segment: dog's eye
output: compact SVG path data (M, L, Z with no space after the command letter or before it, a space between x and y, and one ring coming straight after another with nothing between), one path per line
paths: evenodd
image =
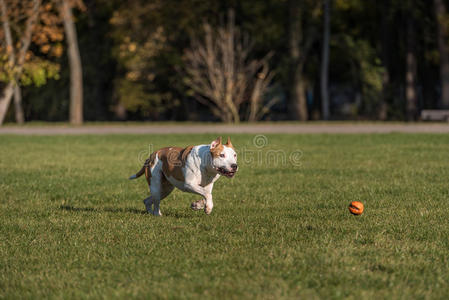
M225 154L220 154L220 157L223 158L225 157Z
M234 154L234 158L235 157L238 155Z

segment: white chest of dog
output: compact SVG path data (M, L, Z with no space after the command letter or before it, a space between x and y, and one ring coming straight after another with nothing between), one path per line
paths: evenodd
M202 199L191 204L191 208L195 210L199 210L204 208L205 214L211 214L213 207L212 191L214 183L221 175L232 178L238 170L237 161L237 155L229 137L226 144L222 144L222 139L220 136L210 144L206 145L190 146L185 148L175 147L166 147L153 152L145 162L143 167L136 174L131 176L130 179L135 179L145 174L151 193L150 197L144 199L144 203L148 212L158 216L162 215L160 211L160 201L169 195L175 187L183 191L201 195Z

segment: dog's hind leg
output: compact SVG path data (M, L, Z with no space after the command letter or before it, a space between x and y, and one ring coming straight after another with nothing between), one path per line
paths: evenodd
M151 173L150 189L151 193L151 198L146 202L150 205L153 204L153 211L148 210L148 205L146 210L156 216L161 216L160 207L160 201L169 195L175 187L165 178L165 176L162 171L162 161L159 160L155 165Z
M161 216L160 207L160 201L169 195L173 191L174 187L165 177L162 171L162 162L155 156L153 165L151 169L147 168L145 174L149 185L151 196L145 199L144 202L147 212L152 214L156 216Z
M153 214L153 208L152 210L153 202L154 202L152 196L148 197L143 200L143 202L145 205L146 209L148 213Z
M165 177L166 176L162 175L161 182L161 199L159 200L163 200L165 198L173 191L174 187Z
M154 215L160 215L159 209L160 195L160 182L161 164L157 157L156 152L151 155L150 160L151 158L150 164L144 165L144 171L145 175L150 191L150 196L144 199L143 202L145 206L147 212Z
M163 176L159 166L157 164L152 172L151 177L150 189L151 193L150 199L148 200L148 204L153 205L153 209L152 210L148 210L148 205L146 210L156 216L161 216L160 210L159 205L160 207L161 193L162 193L161 188L161 177Z
M159 184L157 188L153 186L153 181L152 184L152 190L154 189L158 191L158 192L154 194L152 192L154 206L153 215L160 216L163 214L160 211L160 201L167 197L172 191L173 191L174 187L165 177L161 171L158 176L159 180L155 181L155 186L159 181Z
M148 212L156 216L160 216L162 215L159 209L159 205L161 201L161 175L163 176L161 172L159 171L155 171L157 172L152 172L151 177L151 183L150 185L151 195L146 203L144 202ZM151 209L151 206L153 206L153 209Z
M156 192L158 193L152 193L152 197L151 195L153 206L154 204L154 210L153 208L152 214L156 216L162 216L162 213L160 211L160 200L161 200L160 196L160 192Z

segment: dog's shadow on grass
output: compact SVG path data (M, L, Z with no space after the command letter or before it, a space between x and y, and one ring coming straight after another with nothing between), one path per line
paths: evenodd
M62 205L58 208L61 210L73 212L89 212L96 213L100 212L117 213L130 213L143 215L147 215L152 216L146 210L142 210L130 208L114 208L106 207L102 208L84 207L76 207L69 205ZM181 212L169 209L163 212L165 217L170 217L178 219L183 218L190 218L195 217L185 212Z
M148 213L144 210L141 210L129 208L110 208L106 207L102 208L82 207L76 207L69 205L62 205L58 208L65 211L78 212L94 212L92 213L99 212L122 213L128 213L141 214L143 215Z

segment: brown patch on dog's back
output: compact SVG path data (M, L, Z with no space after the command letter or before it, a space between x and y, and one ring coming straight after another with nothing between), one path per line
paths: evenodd
M189 146L185 148L177 147L169 147L163 148L157 151L158 157L162 162L162 171L166 177L170 177L170 176L179 181L185 181L184 175L182 171L182 168L185 164L188 155L191 151L194 146Z
M187 159L188 154L190 153L194 146L192 145L190 146L189 146L184 149L183 150L181 155L181 159L183 163L184 166Z

